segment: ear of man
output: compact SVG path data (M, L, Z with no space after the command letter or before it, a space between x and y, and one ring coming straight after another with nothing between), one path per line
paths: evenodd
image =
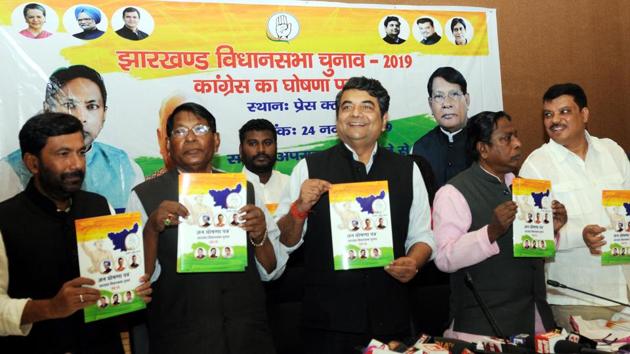
M31 153L25 153L23 157L23 161L25 165L29 171L32 175L35 175L39 173L40 168L39 164L40 164L39 158L35 155Z
M579 112L581 113L584 124L587 124L590 116L590 112L588 108L589 107L583 107L581 111Z
M221 142L220 135L217 131L215 134L214 132L215 146L214 144L215 151L213 152L217 153L219 149L220 143Z
M479 156L481 160L485 160L487 157L488 149L488 145L485 143L481 141L478 141L476 144L476 148L479 154Z

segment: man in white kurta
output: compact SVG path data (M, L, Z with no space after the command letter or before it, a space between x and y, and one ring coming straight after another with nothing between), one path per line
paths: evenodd
M267 209L274 214L283 192L289 183L289 176L273 169L276 163L277 151L277 134L274 125L269 121L265 119L252 119L243 125L239 131L239 137L240 143L239 150L241 159L244 165L243 172L246 176L247 180L253 184L257 190L262 192Z
M568 286L590 292L622 302L627 302L628 296L626 275L627 266L602 266L599 254L603 241L601 234L610 221L602 205L602 190L621 189L630 189L630 164L622 148L610 139L592 137L586 130L589 114L584 92L577 84L561 84L550 87L543 97L543 122L550 141L534 151L525 161L520 172L520 177L552 180L552 198L565 204L569 222L559 231L556 258L549 259L547 265L547 279L555 280ZM548 301L552 306L557 324L570 329L569 316L580 316L585 319L609 319L619 308L613 303L566 289L548 287Z

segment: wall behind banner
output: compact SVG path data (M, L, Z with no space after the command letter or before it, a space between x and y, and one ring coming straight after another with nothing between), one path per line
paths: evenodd
M542 95L549 86L555 83L572 82L580 84L586 90L591 114L588 130L595 136L612 138L626 150L630 151L630 37L630 8L625 0L592 1L584 0L531 0L527 1L473 0L461 0L454 2L434 0L412 1L362 1L346 1L346 2L406 5L447 5L488 7L497 9L497 14L504 109L514 117L526 154L530 152L546 140L541 117Z

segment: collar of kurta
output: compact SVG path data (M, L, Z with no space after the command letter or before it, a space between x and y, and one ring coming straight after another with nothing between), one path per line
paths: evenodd
M490 183L497 184L504 184L510 186L514 177L514 174L510 173L505 174L504 181L502 181L496 176L487 171L481 167L476 160L471 166L471 168L476 176L485 181Z
M571 156L575 156L576 158L581 159L571 151L562 145L557 143L553 139L549 139L549 146L563 161ZM602 148L599 144L594 143L594 141L586 129L584 132L585 136L588 145L587 156L591 149L601 152L606 153L606 150Z
M457 132L452 132L452 133L444 129L440 126L439 127L440 130L448 140L450 144L451 143L454 142L454 139L463 135L458 134L463 131L463 128L456 131Z

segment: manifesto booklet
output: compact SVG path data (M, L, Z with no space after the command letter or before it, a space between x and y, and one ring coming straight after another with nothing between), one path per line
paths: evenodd
M608 225L603 225L607 230L603 233L606 243L602 248L601 263L604 265L625 264L630 263L630 190L604 190L602 193L602 203L610 222Z
M84 308L84 318L86 323L127 313L145 308L145 304L141 297L137 296L134 289L140 285L140 277L145 274L141 216L138 212L80 219L75 221L79 260L80 275L95 280L95 288L99 290L101 295L96 304Z
M553 217L550 198L551 182L547 180L537 180L531 179L515 178L512 185L513 199L518 207L517 214L513 224L513 248L515 257L551 257L555 255L555 248L553 224Z
M227 272L244 271L247 264L247 238L246 233L240 226L240 220L239 209L246 205L247 197L247 184L245 175L240 173L184 173L179 175L179 202L187 208L190 216L180 221L178 233L177 271L182 273L197 272Z
M343 270L386 266L394 259L388 187L388 181L373 181L369 182L338 184L332 185L329 191L331 228L334 263L334 270Z

